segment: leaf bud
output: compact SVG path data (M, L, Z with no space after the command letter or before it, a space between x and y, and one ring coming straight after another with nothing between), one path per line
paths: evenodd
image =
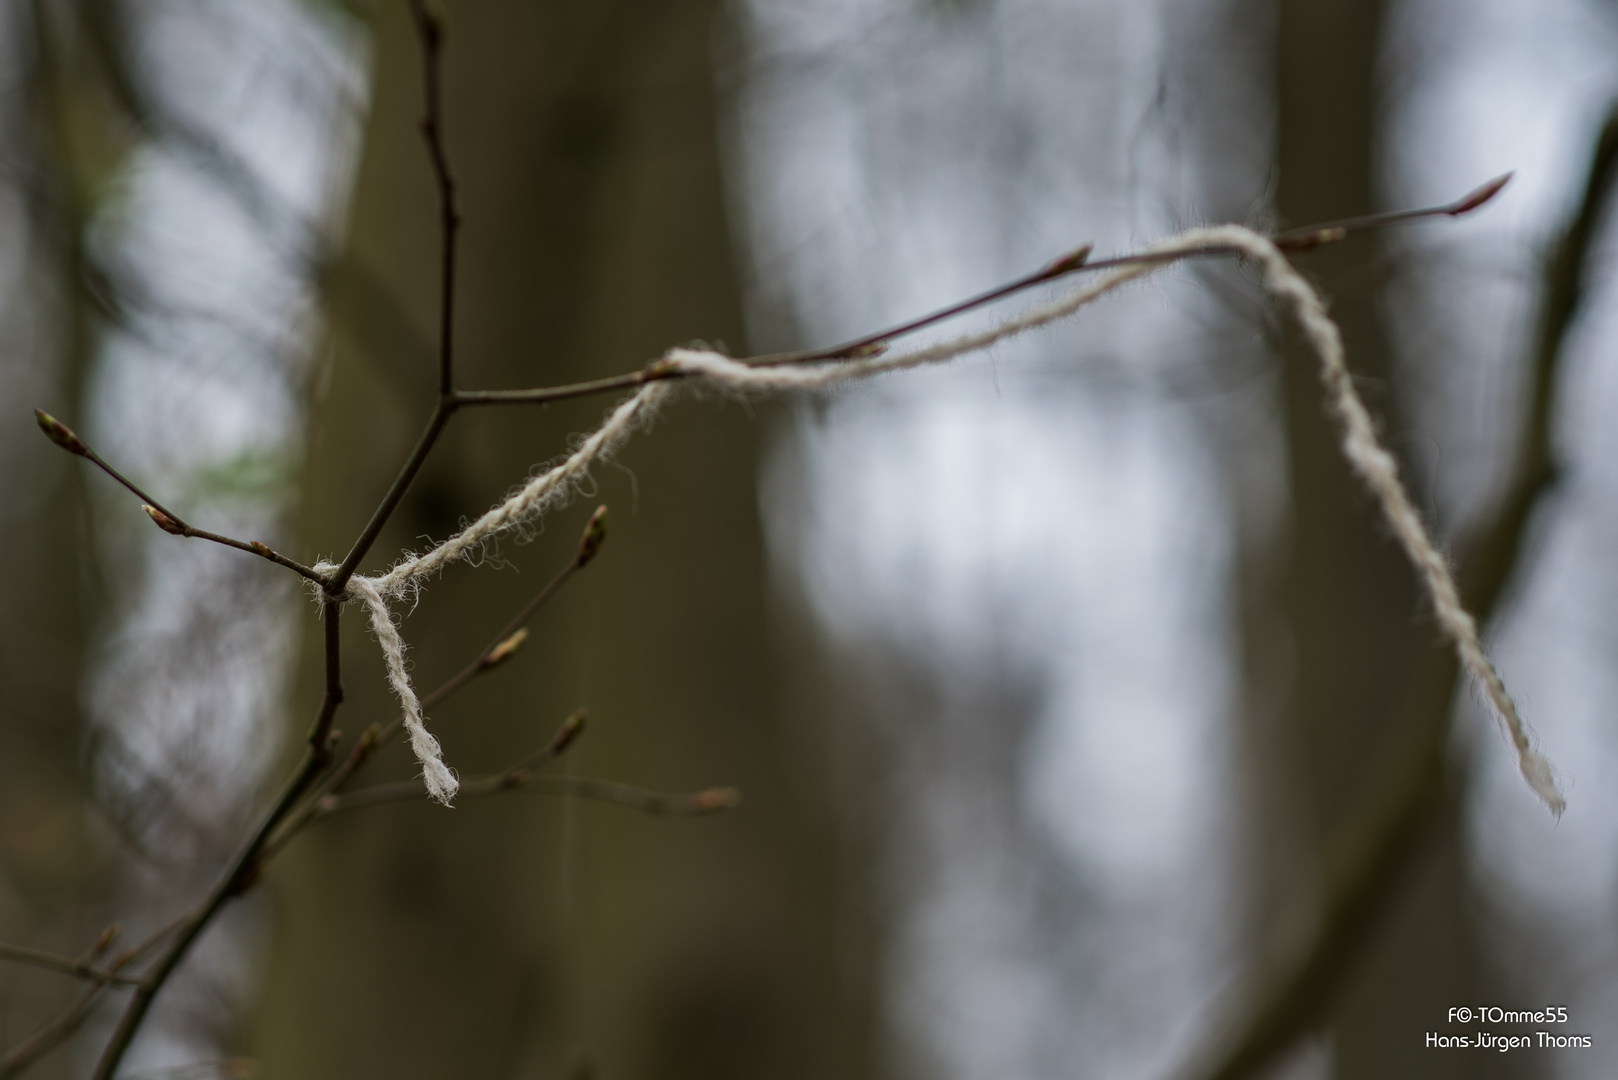
M88 449L79 437L67 426L46 412L36 408L34 411L38 425L50 440L61 448L79 456L88 456Z
M689 807L693 813L710 813L731 809L739 805L741 798L739 790L733 787L719 787L698 792L690 797Z
M591 517L581 538L575 565L581 568L594 558L606 537L606 524L608 509L606 505L600 505Z
M174 535L181 536L185 534L182 526L166 513L149 504L142 503L142 508L155 524L165 532Z
M529 633L526 628L520 628L491 648L481 665L482 669L486 670L501 664L517 651L527 638Z

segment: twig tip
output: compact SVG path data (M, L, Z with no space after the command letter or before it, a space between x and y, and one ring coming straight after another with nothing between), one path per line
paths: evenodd
M552 739L547 749L550 756L555 757L565 752L578 738L584 731L588 721L588 710L580 708L566 718Z
M81 439L66 425L41 409L36 408L34 412L38 426L51 441L63 449L78 456L88 456L88 449Z
M608 507L604 504L597 507L588 522L581 538L575 564L581 569L594 558L607 536L606 525L608 514Z
M1461 216L1481 207L1493 199L1513 178L1515 174L1513 170L1491 180L1464 196L1445 211L1451 216Z
M690 809L695 813L712 813L732 809L741 803L741 792L732 786L706 789L691 796Z

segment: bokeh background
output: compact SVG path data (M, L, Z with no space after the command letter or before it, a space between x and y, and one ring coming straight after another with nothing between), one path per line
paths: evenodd
M774 402L687 394L544 528L434 582L402 624L420 685L452 674L566 561L593 506L613 508L608 547L541 615L520 655L432 714L449 760L465 777L496 772L543 744L566 713L587 705L593 727L559 769L677 792L736 783L745 802L726 816L678 821L540 794L370 809L308 830L213 928L165 991L124 1070L127 1077L1168 1078L1242 1030L1271 968L1307 940L1330 893L1329 863L1411 741L1410 686L1442 646L1401 557L1336 459L1312 367L1241 269L1209 265L1169 270L1054 328L961 364ZM1088 240L1113 254L1201 222L1279 227L1448 200L1509 169L1516 180L1478 215L1359 238L1303 260L1346 330L1352 366L1433 528L1455 550L1491 520L1515 463L1556 242L1578 211L1600 130L1618 91L1618 8L1606 0L531 0L446 3L445 126L465 219L457 339L464 388L531 387L635 369L669 345L701 339L737 354L839 341L1015 277ZM44 406L196 523L313 559L344 553L410 448L434 395L438 240L432 176L420 141L421 59L403 0L7 0L0 15L0 941L79 956L115 920L128 941L168 921L206 889L287 770L319 696L315 606L268 563L158 533L128 495L42 440L27 410ZM1532 515L1487 640L1569 794L1559 821L1528 793L1486 708L1464 683L1413 725L1446 740L1442 762L1373 914L1264 1076L1607 1078L1618 1068L1618 462L1607 418L1618 405L1613 229L1599 217L1563 340L1551 422L1561 473ZM460 415L366 565L446 537L599 420L605 400ZM1423 1046L1454 1006L1565 1007L1590 1049L1439 1053ZM0 966L0 1070L83 990L61 974ZM393 714L375 645L351 616L345 639L347 737ZM84 1076L116 1015L112 996L28 1075ZM412 775L398 746L369 768L373 781Z

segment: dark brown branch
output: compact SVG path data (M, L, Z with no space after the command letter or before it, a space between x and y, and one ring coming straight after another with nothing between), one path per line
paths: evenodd
M1395 728L1407 736L1386 754L1353 825L1330 849L1325 868L1325 905L1312 946L1271 983L1244 1028L1199 1076L1211 1080L1240 1080L1259 1071L1320 1022L1380 913L1387 908L1433 814L1443 805L1443 772L1459 669L1452 648L1434 643L1423 652ZM1543 298L1531 356L1531 384L1513 473L1493 518L1462 554L1459 579L1480 623L1490 618L1518 566L1529 519L1556 476L1550 414L1563 362L1563 347L1590 275L1589 259L1597 229L1611 201L1618 162L1618 110L1615 106L1600 132L1580 206L1545 264ZM1462 199L1457 214L1477 205ZM1476 196L1484 201L1494 193L1484 188Z
M461 402L453 387L453 338L456 272L456 240L460 223L455 198L455 185L443 145L440 68L444 29L438 17L427 10L424 0L412 0L411 10L422 47L425 107L421 125L439 192L441 263L439 333L439 397L429 421L406 463L331 580L329 588L339 596L420 471L440 435Z
M456 265L456 240L460 222L456 204L455 187L443 141L441 69L444 28L441 19L427 8L425 0L411 0L410 7L421 45L424 89L424 110L420 124L438 187L441 235L440 366L440 395L447 397L453 393L453 321L455 305Z
M1078 273L1173 262L1186 259L1239 256L1243 252L1229 245L1211 244L1197 250L1168 253L1139 252L1091 262L1088 244L1025 276L919 318L827 348L753 356L743 361L758 366L777 366L834 361L879 354L896 339L998 301L1028 289ZM1456 200L1437 206L1340 220L1282 232L1270 238L1281 250L1300 253L1359 234L1441 216L1461 216L1490 202L1511 178L1509 173L1483 185ZM686 373L654 362L640 371L562 386L527 390L459 391L452 398L462 405L540 404L612 391L633 389L652 381L684 378Z
M326 583L326 589L339 596L349 580L417 476L457 406L455 397L444 395L436 404L426 426L407 460L343 562Z
M139 1030L152 1003L194 942L228 902L254 884L260 871L259 856L281 821L295 806L329 762L335 737L331 724L343 699L339 645L340 602L329 595L323 597L325 668L325 690L302 762L285 784L279 797L199 906L183 918L174 939L136 988L97 1064L91 1080L112 1080L122 1059Z
M257 541L243 541L191 526L178 515L153 498L103 459L66 425L42 410L35 409L36 422L49 439L62 448L89 461L141 500L144 510L158 527L172 535L202 539L253 554L287 568L314 582L325 585L325 577L315 570L285 556Z

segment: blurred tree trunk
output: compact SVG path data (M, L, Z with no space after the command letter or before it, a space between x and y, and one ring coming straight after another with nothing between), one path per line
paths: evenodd
M1290 340L1281 371L1292 507L1278 606L1290 639L1290 693L1286 709L1302 759L1297 790L1311 815L1317 844L1334 835L1366 783L1421 649L1444 648L1405 560L1341 458L1334 425L1326 421L1315 361L1297 341ZM1493 999L1469 910L1463 850L1454 791L1433 826L1355 968L1331 1018L1336 1078L1528 1076L1524 1059L1491 1054L1487 1063L1424 1051L1421 1034L1441 1024L1450 1005ZM1384 131L1376 65L1389 6L1382 0L1280 0L1276 58L1277 148L1280 214L1287 225L1373 212ZM1312 254L1306 267L1329 295L1360 385L1400 443L1399 379L1379 312L1378 293L1390 276L1375 236Z
M78 462L43 438L28 410L40 406L82 425L86 372L98 329L83 287L81 161L75 160L101 132L83 123L76 146L67 146L70 81L84 57L45 29L38 6L18 4L0 16L0 45L16 62L0 112L0 136L12 165L0 193L0 272L13 287L0 304L0 399L6 406L0 441L0 728L0 940L76 954L96 939L95 901L88 888L104 865L93 839L83 764L86 728L80 687L89 633L106 598L98 583L83 475ZM0 974L0 1054L9 1051L83 992L74 981L8 963ZM74 1076L72 1061L59 1053L35 1068L35 1077Z
M588 706L592 727L562 767L669 791L737 783L745 804L721 818L655 821L614 805L564 804L544 795L377 808L318 827L271 872L278 913L270 975L255 1029L256 1052L275 1076L319 1077L856 1077L866 1074L863 1007L839 973L839 867L814 740L785 730L774 698L759 527L754 506L755 426L742 408L686 400L598 476L600 492L549 520L533 544L504 543L505 566L457 567L433 584L402 625L424 690L459 668L569 557L594 502L611 503L610 539L600 557L537 618L522 652L430 716L451 764L467 777L497 771L543 744L573 707ZM740 304L722 197L709 43L717 3L637 0L598 4L502 2L456 5L447 13L446 129L464 217L458 344L462 387L528 387L625 371L695 336L741 346ZM333 365L312 431L305 536L316 551L339 554L359 529L405 455L430 405L439 257L434 192L418 132L421 62L402 2L380 15L375 95L354 205L347 265L363 264L402 301L410 326L398 326L356 276L335 269ZM424 536L442 539L599 419L609 399L459 415L365 568L373 571ZM344 643L348 698L338 723L348 734L395 714L374 645L350 611ZM414 774L395 746L370 779Z

